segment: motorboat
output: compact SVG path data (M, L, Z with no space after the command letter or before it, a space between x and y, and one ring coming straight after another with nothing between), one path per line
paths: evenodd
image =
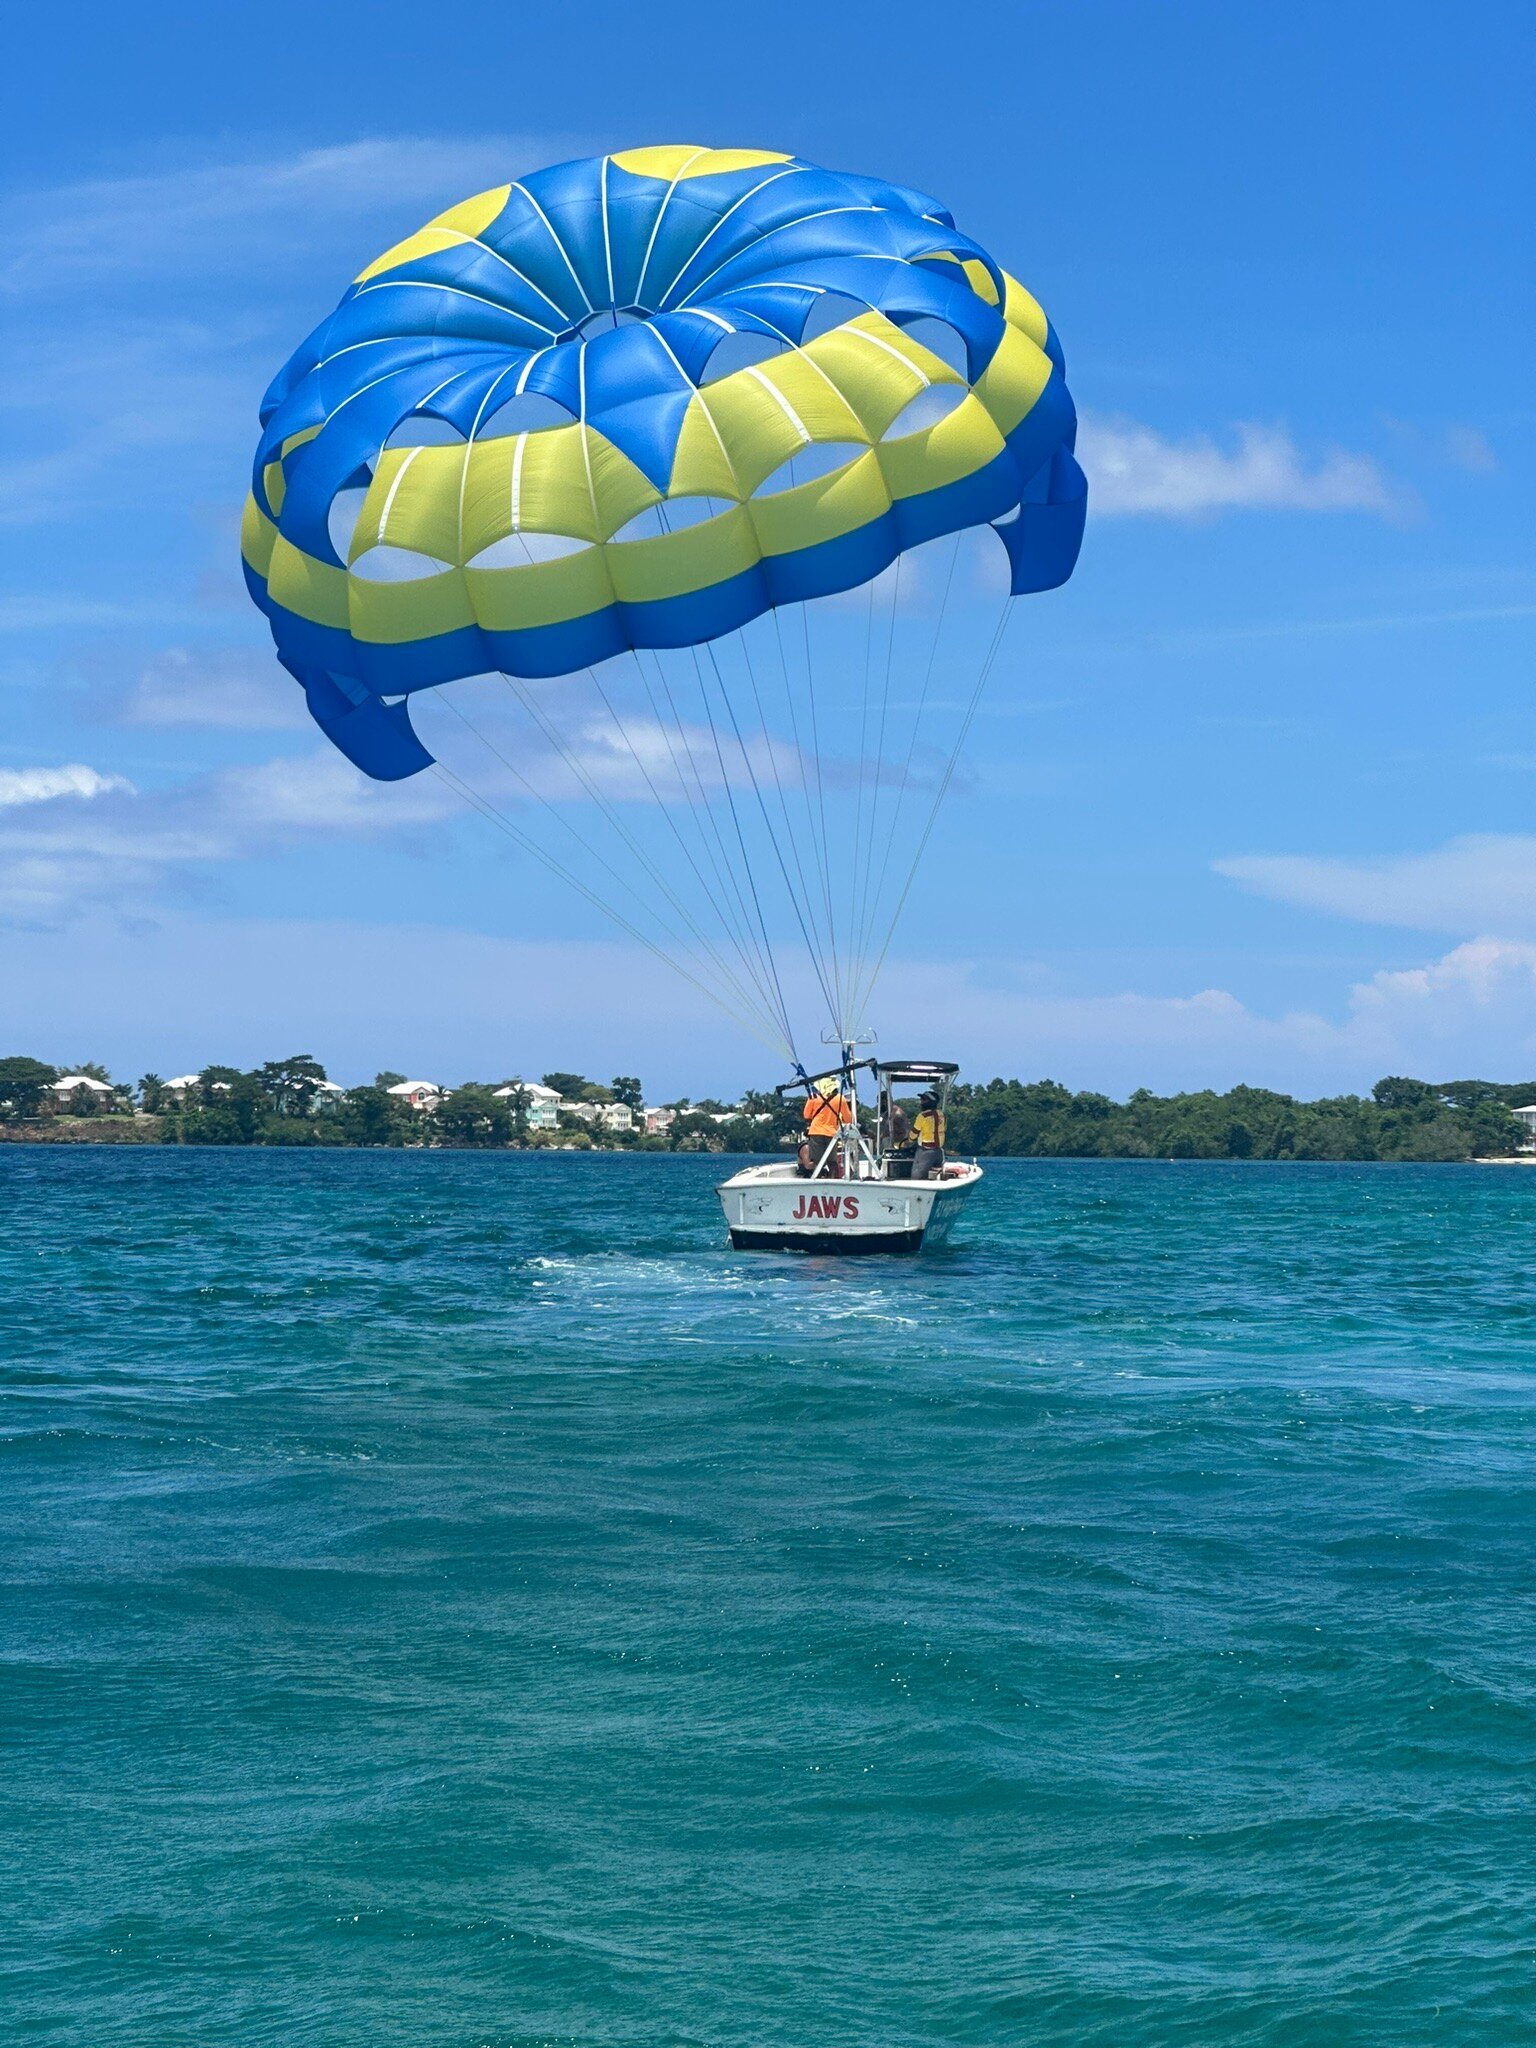
M853 1059L846 1057L840 1066L820 1075L801 1074L776 1090L782 1096L817 1093L830 1081L848 1106L848 1116L809 1171L790 1157L742 1169L717 1187L733 1247L742 1250L795 1250L821 1254L914 1253L946 1242L983 1171L975 1162L945 1162L934 1175L913 1178L914 1155L896 1092L903 1087L934 1091L942 1110L958 1066L948 1061ZM859 1075L868 1076L874 1097L872 1114L860 1115Z

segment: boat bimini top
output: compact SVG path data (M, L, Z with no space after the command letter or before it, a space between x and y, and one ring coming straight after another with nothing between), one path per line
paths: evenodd
M958 1062L877 1059L872 1057L838 1066L818 1074L797 1076L794 1080L779 1084L775 1092L781 1095L803 1090L808 1092L826 1079L842 1081L861 1071L871 1071L886 1088L904 1084L931 1085L938 1091L946 1091L959 1069Z

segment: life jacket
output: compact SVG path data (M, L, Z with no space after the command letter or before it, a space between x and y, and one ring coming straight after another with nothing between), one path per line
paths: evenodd
M840 1126L850 1122L852 1114L847 1102L840 1093L829 1098L818 1095L810 1096L804 1106L803 1115L812 1136L829 1137L836 1134Z

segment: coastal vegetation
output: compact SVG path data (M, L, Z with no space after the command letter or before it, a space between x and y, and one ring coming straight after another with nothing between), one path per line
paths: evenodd
M313 1056L301 1053L248 1070L217 1064L171 1084L151 1072L132 1085L115 1081L98 1062L59 1067L24 1055L0 1059L0 1140L266 1146L542 1148L739 1153L771 1151L793 1140L801 1124L798 1102L749 1091L739 1103L684 1099L647 1109L638 1077L621 1075L604 1085L565 1070L544 1075L537 1089L519 1079L469 1081L413 1100L402 1075L385 1070L358 1087L339 1088ZM1094 1158L1452 1162L1514 1155L1532 1138L1513 1111L1536 1100L1536 1082L1428 1081L1393 1075L1378 1081L1369 1096L1345 1095L1310 1101L1250 1086L1161 1096L1140 1088L1125 1101L1047 1081L994 1080L954 1087L949 1106L949 1149L962 1155Z
M1028 1083L999 1079L954 1089L948 1118L951 1147L966 1154L1054 1157L1375 1161L1453 1161L1513 1155L1531 1136L1511 1112L1536 1100L1536 1083L1498 1084L1475 1080L1438 1083L1393 1075L1377 1082L1369 1096L1345 1095L1308 1101L1275 1091L1239 1086L1220 1094L1208 1090L1161 1097L1140 1088L1124 1103L1089 1091L1074 1093L1051 1081Z
M535 1087L518 1078L468 1081L448 1090L409 1082L397 1071L381 1071L368 1083L342 1089L311 1054L297 1054L247 1070L217 1063L171 1083L151 1072L132 1084L115 1082L99 1063L78 1062L59 1067L27 1056L0 1057L0 1141L156 1143L208 1146L452 1147L736 1152L768 1148L799 1126L799 1109L770 1093L749 1093L737 1104L685 1099L646 1108L640 1078L621 1074L605 1085L565 1071L547 1073Z

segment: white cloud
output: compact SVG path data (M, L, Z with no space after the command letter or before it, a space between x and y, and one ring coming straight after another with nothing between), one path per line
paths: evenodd
M1178 648L1257 642L1278 639L1431 629L1459 625L1499 625L1521 622L1536 616L1536 604L1513 603L1504 605L1461 607L1433 610L1411 610L1340 617L1275 620L1242 626L1187 629L1159 636L1162 644Z
M251 324L231 308L223 324L89 312L63 336L48 321L27 328L12 318L0 360L0 413L19 452L0 460L0 524L22 526L69 518L118 502L140 505L168 497L181 507L207 489L238 497L239 458L247 441L253 442L256 404L265 375L251 349Z
M78 182L17 195L0 212L0 290L35 293L126 274L187 272L192 266L243 275L275 254L297 257L297 236L310 251L326 228L354 229L398 215L401 233L458 199L500 183L562 153L560 143L513 136L448 139L400 136L366 138L290 155L190 165L150 175Z
M337 298L363 263L446 204L517 175L551 148L525 137L444 139L406 137L366 139L285 157L190 165L157 175L83 182L17 195L0 204L0 297L12 301L0 371L0 407L13 414L12 453L0 467L0 522L22 526L159 497L182 506L206 493L227 493L255 436L258 397L283 355ZM69 295L70 317L62 323L54 302Z
M90 769L8 771L0 777L1 793L9 776L53 775L53 785L19 784L32 792L14 799L15 813L0 823L0 917L22 924L56 924L97 907L142 913L174 877L311 839L386 836L439 823L462 814L463 802L435 777L419 777L404 785L373 783L328 748L309 754L223 770L168 788L139 792L122 777L99 777Z
M1460 425L1448 429L1445 438L1446 454L1455 465L1474 474L1491 474L1499 468L1498 459L1488 438L1482 430L1472 426Z
M1430 852L1360 858L1290 855L1239 855L1214 862L1216 871L1271 899L1363 922L1465 934L1492 931L1517 936L1536 935L1536 836L1483 834L1459 837Z
M40 593L0 599L0 633L26 633L62 629L182 627L206 622L206 613L197 607L157 598L131 601L91 599L75 593Z
M0 769L0 810L48 802L62 798L90 799L114 792L133 794L132 784L118 775L104 775L84 764L66 764L59 767L35 767L11 770Z
M993 988L964 964L896 963L881 986L881 1007L909 1022L921 1042L958 1048L970 1074L1049 1074L1069 1084L1123 1095L1138 1084L1164 1089L1232 1086L1241 1081L1307 1094L1362 1090L1386 1072L1404 1072L1442 1080L1467 1076L1518 1079L1536 1073L1536 944L1481 936L1420 967L1383 971L1347 989L1335 1015L1307 1009L1266 1015L1219 988L1171 998L1130 992L1070 996Z
M739 745L733 735L723 735L717 756L714 735L705 727L683 720L675 729L651 718L623 716L623 730L607 716L585 722L565 748L586 783L610 800L675 804L688 801L700 787L706 793L752 785L797 787L805 770L801 759L789 744L761 736L745 736ZM551 751L547 763L551 782L558 778L557 756ZM571 776L565 776L565 794L572 791Z
M1174 440L1132 420L1084 415L1077 452L1090 479L1090 509L1098 516L1123 514L1191 518L1237 509L1282 509L1317 512L1360 511L1395 517L1406 507L1406 493L1390 481L1372 457L1331 447L1310 463L1285 429L1252 423L1235 426L1233 447L1223 448L1208 434Z
M473 805L445 778L424 773L389 784L367 778L327 744L308 752L240 765L140 793L121 777L103 777L86 768L0 772L0 806L28 807L0 826L0 919L57 921L98 906L143 908L166 885L198 868L255 857L307 839L388 838L470 818ZM566 716L560 723L563 753L526 720L512 733L490 726L496 756L427 694L416 709L425 743L476 797L563 862L572 860L593 880L588 863L621 882L637 861L658 865L687 896L695 893L663 831L599 814L595 806L639 806L658 819L657 801L689 814L727 788L795 786L799 758L781 742L747 738L744 755L732 736L719 757L712 732L686 722L670 732L654 721L628 714L625 739L611 720ZM151 697L150 708L162 716L192 716L182 692L197 692L190 663L172 670L170 698ZM220 723L258 722L243 700ZM564 816L572 805L581 807L580 824ZM543 806L555 808L563 829L557 830Z
M223 771L196 793L230 827L231 837L298 834L314 834L333 837L384 834L460 816L464 805L435 776L419 775L402 782L382 783L363 775L328 745L316 752Z
M1460 1072L1485 1072L1490 1058L1502 1062L1505 1072L1525 1071L1536 1050L1536 944L1482 936L1461 945L1437 961L1409 970L1382 971L1352 992L1350 1007L1351 1028L1363 1037L1408 1049L1419 1072L1436 1072L1436 1053L1441 1057L1440 1075L1446 1079L1445 1061L1460 1060Z
M0 1039L48 1058L69 1044L91 1043L118 1072L185 1071L219 1058L246 1064L303 1044L349 1081L389 1064L444 1080L568 1066L597 1074L640 1070L654 1093L733 1091L774 1077L768 1056L651 956L621 941L515 940L438 926L193 918L172 914L133 926L101 918L64 934L32 929L7 936L8 974L0 979ZM1142 1083L1163 1090L1252 1082L1306 1095L1364 1089L1383 1073L1519 1079L1536 1073L1536 945L1482 938L1415 969L1382 972L1348 991L1335 1016L1308 1011L1265 1016L1222 989L1164 998L1132 992L1071 996L998 987L985 962L894 961L883 986L879 1015L902 1019L902 1040L960 1059L967 1078L1044 1076L1122 1096ZM793 998L813 1037L815 1012L804 989Z
M604 802L689 805L729 787L798 788L802 772L801 757L787 740L745 730L739 743L725 720L719 732L679 714L665 722L636 704L632 685L609 674L607 703L573 677L561 679L554 698L500 676L470 678L450 687L418 692L410 702L411 722L427 751L497 805L516 804L529 795L552 802L582 801L596 793Z
M98 716L120 725L242 731L305 729L310 724L302 692L268 649L194 648L174 645L127 661L115 651L110 658L114 668L130 667L128 680L100 678L88 686L88 703Z

